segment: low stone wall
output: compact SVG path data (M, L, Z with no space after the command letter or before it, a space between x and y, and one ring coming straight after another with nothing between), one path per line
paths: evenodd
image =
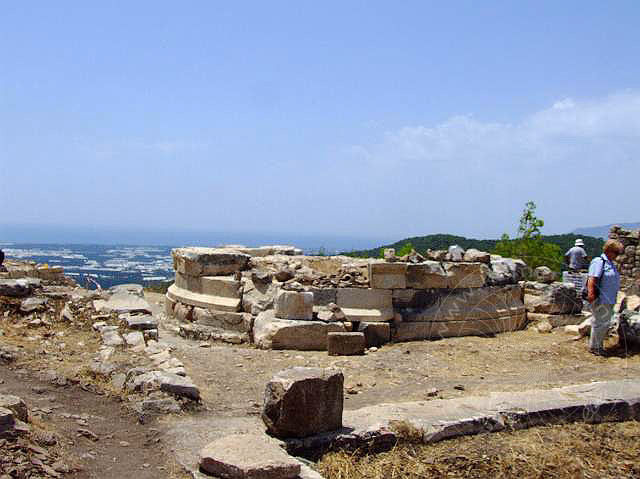
M6 272L0 272L0 279L10 279L35 278L47 281L61 283L68 283L73 281L69 278L64 276L64 271L63 267L59 266L52 267L38 264L31 261L4 260L3 266L6 268Z
M279 254L262 254L270 248L223 247L219 248L178 248L173 251L176 280L166 294L166 313L182 321L181 335L198 339L219 339L233 343L253 342L260 347L280 349L327 350L327 334L334 332L357 332L365 336L368 348L392 341L418 340L454 336L491 334L523 328L526 318L522 290L519 284L525 265L522 261L483 254L449 254L440 261L413 258L413 262L342 257L301 256L293 247L280 247ZM479 261L463 261L475 258Z
M610 239L615 239L621 242L625 248L624 253L618 256L616 260L616 264L621 274L622 275L631 278L640 278L640 230L626 230L618 226L613 226L610 231L609 236Z

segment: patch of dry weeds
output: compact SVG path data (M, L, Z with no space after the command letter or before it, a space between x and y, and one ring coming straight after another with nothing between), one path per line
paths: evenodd
M516 477L537 478L615 478L640 477L640 423L636 422L558 425L511 432L504 432L466 437L430 445L400 444L391 451L376 455L336 452L325 455L318 465L319 471L328 479L410 479L433 478L508 478Z

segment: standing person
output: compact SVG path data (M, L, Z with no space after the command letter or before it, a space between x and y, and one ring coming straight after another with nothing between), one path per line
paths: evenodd
M589 352L598 355L603 355L604 351L603 344L606 335L613 315L613 311L620 285L620 275L613 261L625 249L619 241L609 239L604 243L603 254L593 259L589 267L587 286L588 300L591 304L592 314L591 334L589 340Z
M585 259L587 256L587 254L583 247L584 247L584 243L582 239L579 238L575 240L574 247L570 248L565 254L565 263L568 263L569 270L576 272L577 271L582 270L585 266Z
M6 267L3 266L5 255L1 248L0 250L0 272L6 272Z

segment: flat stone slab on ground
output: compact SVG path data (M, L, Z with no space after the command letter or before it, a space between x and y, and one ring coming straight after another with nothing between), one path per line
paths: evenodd
M327 334L327 350L329 355L363 355L366 348L366 342L364 333L360 332L332 332Z
M120 284L109 288L109 292L113 294L118 293L125 293L134 295L142 298L144 295L144 289L142 285L138 284Z
M120 313L124 313L139 312L150 313L152 312L151 307L146 300L138 296L124 292L117 292L111 296L108 300L95 300L93 304L96 311L100 312L109 313L113 312Z
M127 388L138 391L146 391L159 390L179 396L184 396L195 400L199 400L200 394L199 390L195 385L190 378L167 372L161 371L153 371L139 375L132 379L130 383L127 383Z
M141 331L148 330L157 329L158 323L156 319L152 315L148 314L138 315L125 314L120 316L120 319L124 321L129 329Z
M200 469L223 479L293 479L298 477L301 470L300 463L285 452L276 441L271 440L266 435L250 434L236 434L220 438L205 446L200 453Z

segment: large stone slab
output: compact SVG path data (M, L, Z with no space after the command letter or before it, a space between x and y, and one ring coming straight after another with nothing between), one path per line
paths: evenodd
M327 306L331 303L337 303L337 288L324 288L312 287L308 290L313 293L314 306Z
M140 297L144 297L144 289L142 285L138 284L119 284L121 285L116 285L110 288L109 292L113 294L118 293L126 293L135 295Z
M404 314L408 322L430 321L460 321L476 319L490 319L523 312L524 306L521 300L521 288L516 285L501 287L465 288L445 291L441 291L438 301L427 308L409 310Z
M407 263L402 263L372 262L369 265L369 279L371 288L378 289L402 289L407 287Z
M417 340L436 339L451 337L472 336L490 336L498 333L519 330L523 328L526 322L526 316L524 310L509 315L492 319L476 319L460 321L442 321L402 322L397 324L393 334L393 341L397 342Z
M143 314L135 315L126 313L119 316L119 319L125 323L129 329L141 331L157 329L158 327L158 323L156 319L150 314Z
M313 320L313 293L309 292L299 292L282 290L276 295L275 302L275 316L280 319L309 320Z
M211 276L232 274L246 269L251 256L233 250L222 248L189 247L187 248L177 248L172 251L174 265L174 269L179 273L191 276Z
M192 314L193 321L197 324L208 326L225 330L247 333L252 330L253 320L253 316L248 313L224 312L195 307Z
M409 288L419 289L440 288L445 288L449 287L449 282L447 274L440 262L434 261L426 261L419 264L409 264L407 267L407 278L406 287Z
M265 349L317 350L322 351L327 350L327 332L344 332L346 327L341 323L327 323L320 321L302 321L276 319L273 310L268 310L258 314L254 322L253 335L255 344L259 347Z
M168 288L167 297L174 301L194 306L222 311L236 312L240 310L242 302L240 298L216 296L197 293L178 287L175 283Z
M269 433L280 438L294 437L300 438L320 433L337 430L342 427L343 397L343 384L344 380L342 372L336 369L293 367L280 372L269 381L266 388L262 417Z
M337 304L342 310L349 321L365 321L370 322L393 320L394 314L392 299L392 291L385 289L341 288L337 290Z
M525 271L527 266L524 261L517 259L505 258L495 255L491 255L490 267L485 270L487 277L487 285L492 286L515 284L519 281L523 280Z
M152 312L151 307L146 300L136 295L130 294L126 292L118 292L110 296L108 300L95 300L93 303L95 308L98 312L107 313L115 312L118 313L131 313L135 312L150 313Z
M546 284L537 282L526 282L524 288L525 292L524 301L527 311L535 313L558 314L571 314L580 312L582 308L582 299L578 297L575 287L572 283L567 283L555 282L550 284Z
M223 479L290 479L297 478L301 470L300 463L285 452L278 443L263 434L233 434L216 440L210 443L201 450L199 464L202 471Z
M444 263L444 268L448 277L448 286L451 288L476 288L485 286L487 275L485 267L480 263L458 262L451 263Z
M176 272L175 284L180 288L196 293L214 296L219 296L233 298L241 298L241 285L240 281L235 280L233 276L191 276Z
M248 278L243 278L242 311L255 315L273 307L275 297L279 289L278 285L270 281L266 282L254 281Z

